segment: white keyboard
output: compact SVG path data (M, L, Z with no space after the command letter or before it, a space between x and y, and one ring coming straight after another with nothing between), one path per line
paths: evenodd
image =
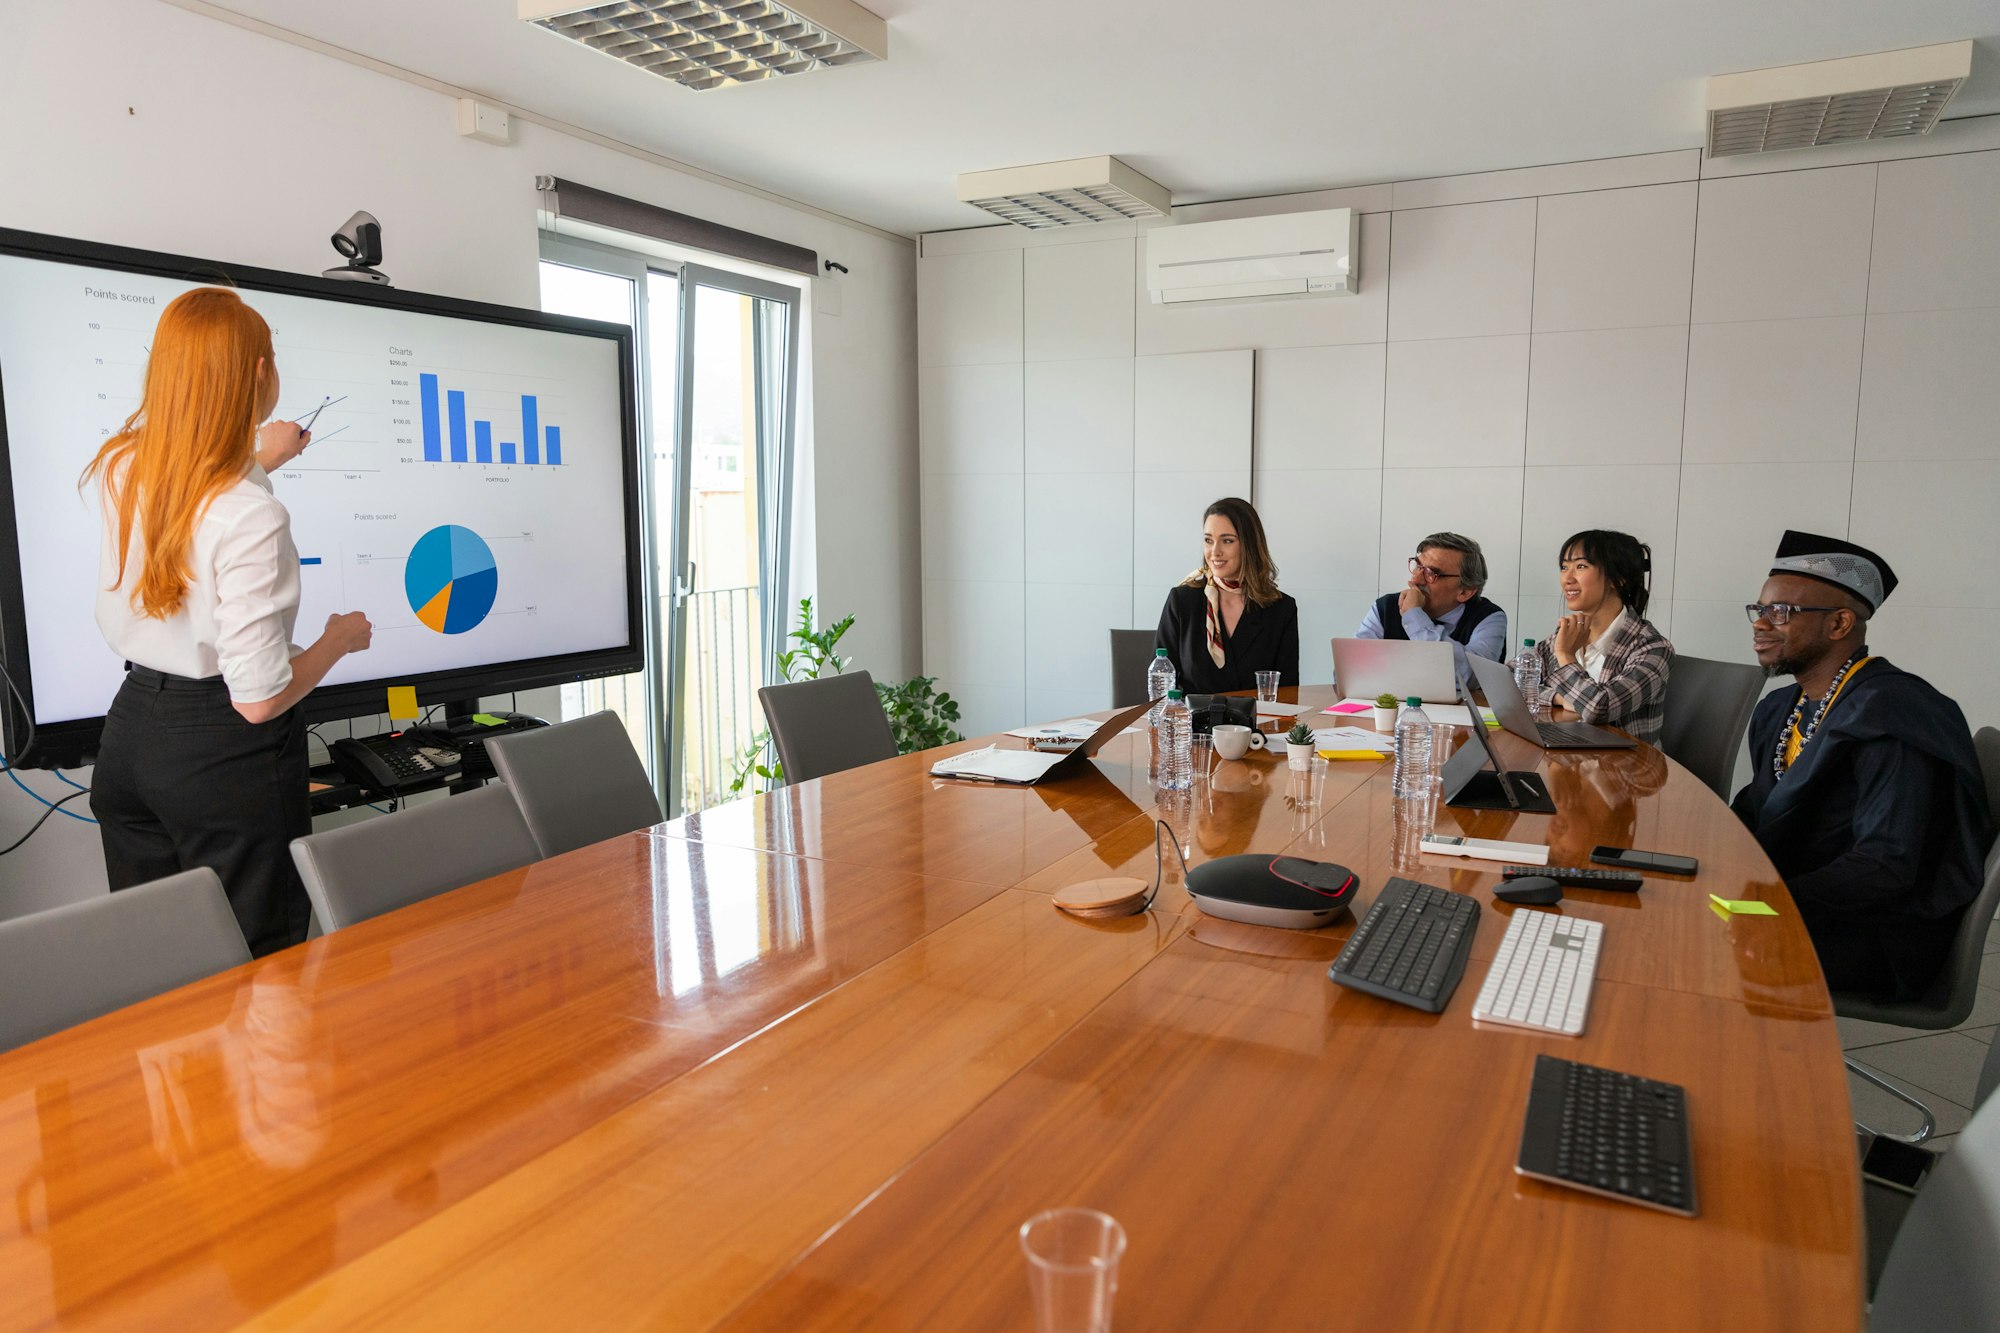
M1603 933L1603 924L1549 912L1516 908L1473 1007L1474 1020L1575 1036L1583 1032Z

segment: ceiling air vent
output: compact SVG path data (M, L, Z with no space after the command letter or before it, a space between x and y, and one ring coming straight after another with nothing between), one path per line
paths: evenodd
M1708 81L1707 155L1714 157L1925 134L1935 127L1942 110L1969 74L1973 44L1970 40L1712 77Z
M1166 215L1171 207L1169 191L1112 156L1096 156L1022 167L962 174L957 179L958 198L1014 224L1033 229Z
M582 5L573 0L517 0L520 19L695 90L764 80L818 68L887 59L888 49L885 20L848 0L624 0L620 3Z

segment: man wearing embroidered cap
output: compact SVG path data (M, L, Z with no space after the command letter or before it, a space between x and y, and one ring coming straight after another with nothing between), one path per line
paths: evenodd
M1919 678L1868 652L1866 624L1898 582L1886 561L1867 549L1836 538L1787 531L1758 600L1747 607L1757 659L1773 675L1793 676L1797 685L1771 692L1759 703L1749 727L1753 777L1732 803L1785 880L1818 952L1830 989L1904 1000L1923 993L1939 973L1962 913L1981 885L1983 859L1992 838L1983 781L1966 721L1958 706Z

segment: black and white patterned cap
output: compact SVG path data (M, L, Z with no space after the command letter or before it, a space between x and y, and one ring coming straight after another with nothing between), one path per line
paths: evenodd
M1852 593L1866 602L1871 611L1877 609L1898 584L1895 574L1881 557L1868 549L1840 539L1820 535L1787 530L1780 543L1770 572L1801 575L1834 585Z

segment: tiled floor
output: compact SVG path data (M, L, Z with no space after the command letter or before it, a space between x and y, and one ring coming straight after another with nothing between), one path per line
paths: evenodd
M1898 1085L1932 1107L1939 1125L1928 1146L1946 1150L1970 1117L1970 1106L1978 1073L2000 1020L2000 921L1989 928L1979 995L1965 1023L1952 1031L1928 1032L1843 1018L1837 1020L1846 1052L1856 1061ZM1920 1122L1914 1111L1859 1078L1849 1076L1848 1083L1855 1117L1877 1129L1912 1133Z

